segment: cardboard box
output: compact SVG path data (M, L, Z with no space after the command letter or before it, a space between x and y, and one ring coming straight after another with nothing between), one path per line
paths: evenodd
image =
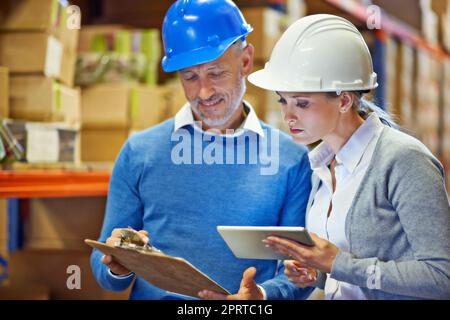
M0 64L9 68L11 74L29 74L31 73L44 75L48 77L54 77L61 81L68 86L73 86L75 73L76 54L74 50L67 47L57 38L44 32L9 32L7 33L0 33Z
M84 238L97 239L100 235L105 209L106 201L106 197L81 197L83 198L38 199L31 199L29 202L29 211L24 223L24 248L29 249L58 249L90 251L89 247L84 244Z
M64 300L72 300L76 299L91 300L107 299L120 300L124 300L128 298L130 290L129 289L122 292L111 292L103 289L99 286L94 277L90 265L90 251L58 250L32 250L27 249L14 253L10 258L10 288L9 293L14 292L21 298L24 296L29 299L45 298L45 291L37 288L46 288L47 299ZM69 265L79 267L80 281L80 289L69 289L67 285L70 276L74 274L73 271L68 270ZM2 297L1 290L0 292L0 300Z
M131 28L125 25L115 24L106 24L102 25L83 25L80 30L79 37L78 48L77 50L79 53L96 51L93 44L95 43L99 35L107 35L108 38L113 37L119 32L124 30L128 30Z
M164 120L165 113L168 106L169 100L167 88L163 86L140 86L131 88L130 95L131 128L135 130L142 130L153 126Z
M163 119L168 119L174 117L176 114L187 102L181 82L177 78L167 83L166 87L168 91L168 104L166 112Z
M417 79L416 86L417 96L417 112L418 136L422 141L430 150L433 154L438 155L441 141L439 131L440 113L439 98L440 100L439 89L439 64L437 60L427 52L420 50L418 52L417 69Z
M82 128L81 133L81 158L83 162L114 162L118 155L123 145L128 138L130 132L128 128Z
M25 156L21 161L32 163L57 163L64 162L77 164L80 160L80 152L79 129L75 129L63 124L56 123L29 122L17 120L3 120L3 124L12 134L18 142L25 150Z
M0 68L0 119L3 118L8 118L9 114L9 98L8 100L9 94L9 73L7 68L1 67Z
M422 14L422 32L425 39L429 42L436 44L438 43L439 33L439 19L436 13L432 9L432 0L421 0L420 3Z
M58 25L58 18L63 9L58 0L2 0L0 3L0 29L15 30L39 30L52 28Z
M85 128L118 128L116 127L128 128L130 124L129 95L130 89L129 85L118 84L102 84L82 89L81 100L82 127Z
M385 42L385 73L386 71L385 80L385 105L387 110L395 115L400 113L400 107L397 103L398 87L399 72L398 67L399 58L398 53L398 42L391 37L388 36Z
M407 24L418 31L422 30L421 29L422 23L422 13L420 3L420 1L402 0L394 0L396 1L388 0L372 0L372 3L382 8L383 11Z
M164 118L168 102L166 87L160 86L152 86L120 84L102 84L86 88L82 90L82 128L119 128L145 129L161 122Z
M444 12L440 15L441 19L441 28L442 42L447 51L450 51L450 3L448 3L447 6L446 11Z
M5 287L0 287L0 300L49 300L50 298L49 288L45 286L33 283L28 282L19 286L15 286L8 283Z
M33 121L56 122L63 122L72 127L78 128L81 120L81 99L79 89L70 88L57 82L51 78L40 76L13 76L10 80L10 116L14 119L19 119Z
M413 48L407 44L401 42L398 48L398 77L397 81L398 85L398 91L395 104L398 106L398 112L397 114L400 125L401 125L408 130L413 130L416 126L416 112L414 100L414 96L415 90L414 91L415 75L415 53Z
M69 9L69 2L56 0L2 0L0 3L0 31L44 31L55 36L69 49L76 50L78 34L79 20L74 11Z
M111 23L119 21L126 24L132 24L133 26L149 28L161 28L163 21L165 15L173 1L159 1L137 0L133 0L132 5L123 6L123 0L108 0L102 2L102 13L101 22Z
M251 7L249 8L243 8L242 12L247 22L253 27L253 31L248 35L247 40L250 43L255 47L255 52L254 59L261 60L267 61L270 57L273 48L281 36L285 28L284 21L285 15L277 10L265 7Z

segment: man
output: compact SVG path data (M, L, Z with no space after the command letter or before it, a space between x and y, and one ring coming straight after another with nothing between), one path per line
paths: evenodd
M245 43L245 37L252 29L233 2L226 0L187 0L175 2L168 11L163 24L163 38L166 55L161 63L166 72L178 71L188 103L171 119L131 137L123 147L116 161L111 179L106 214L100 240L113 244L120 240L120 230L129 226L140 231L145 242L149 233L152 245L169 255L183 257L235 295L227 297L210 293L200 296L206 298L253 299L299 299L307 296L311 290L295 288L279 269L276 261L236 259L216 230L217 225L251 225L262 226L273 225L302 226L309 194L311 173L306 148L298 146L287 136L259 121L251 106L243 100L245 89L245 78L252 70L253 46ZM94 250L91 259L92 270L101 287L115 291L125 290L133 282L135 275L109 257ZM178 299L182 297L156 288L137 276L131 292L130 299Z

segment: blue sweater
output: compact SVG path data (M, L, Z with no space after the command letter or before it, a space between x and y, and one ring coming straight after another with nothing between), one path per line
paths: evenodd
M117 159L112 173L104 222L99 241L106 241L114 228L123 228L130 226L137 230L142 229L149 231L151 244L167 254L184 258L232 293L238 292L243 271L252 265L257 268L256 280L266 291L267 299L301 299L307 297L312 289L298 289L287 280L282 265L277 268L277 261L263 260L237 259L229 249L216 230L216 225L295 226L304 226L306 205L311 188L311 172L306 148L296 145L289 136L262 123L262 127L266 134L264 138L248 131L249 139L240 139L236 137L210 136L202 138L204 134L190 126L179 129L173 134L174 120L170 119L157 126L132 136L124 145ZM105 265L101 263L102 253L94 250L91 257L91 266L96 279L103 288L114 291L123 291L132 283L133 277L122 279L113 278ZM130 299L178 299L182 297L156 288L138 276L130 294ZM259 141L257 162L253 162L249 153L252 137ZM245 164L227 164L227 155L239 159L238 150L245 150ZM276 172L262 173L272 155L274 161L279 159ZM209 157L202 157L202 152L216 157L216 163L222 160L223 164L207 164ZM182 143L189 147L182 150ZM180 156L184 162L180 165Z

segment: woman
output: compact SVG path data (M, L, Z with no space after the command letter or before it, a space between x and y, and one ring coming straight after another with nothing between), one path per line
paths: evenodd
M361 96L377 86L370 53L360 33L351 23L340 17L329 15L312 15L299 20L288 29L276 45L265 68L250 75L249 81L255 85L278 93L283 115L295 140L308 144L323 140L309 155L313 172L313 187L307 212L306 225L316 245L309 247L278 237L268 237L265 241L271 248L293 258L285 263L285 272L290 281L300 287L315 286L324 288L326 299L450 299L450 216L449 203L445 188L443 168L439 162L421 142L395 129L389 117L378 108L364 100Z

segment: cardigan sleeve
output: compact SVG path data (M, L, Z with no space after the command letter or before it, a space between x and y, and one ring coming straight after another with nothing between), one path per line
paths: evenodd
M365 288L380 290L391 294L428 299L450 299L450 214L449 203L445 188L444 177L442 166L430 153L418 148L402 148L386 173L386 193L390 203L398 215L399 221L412 249L414 258L406 261L382 261L376 257L360 259L351 253L341 252L337 255L330 276L336 280L343 281Z

